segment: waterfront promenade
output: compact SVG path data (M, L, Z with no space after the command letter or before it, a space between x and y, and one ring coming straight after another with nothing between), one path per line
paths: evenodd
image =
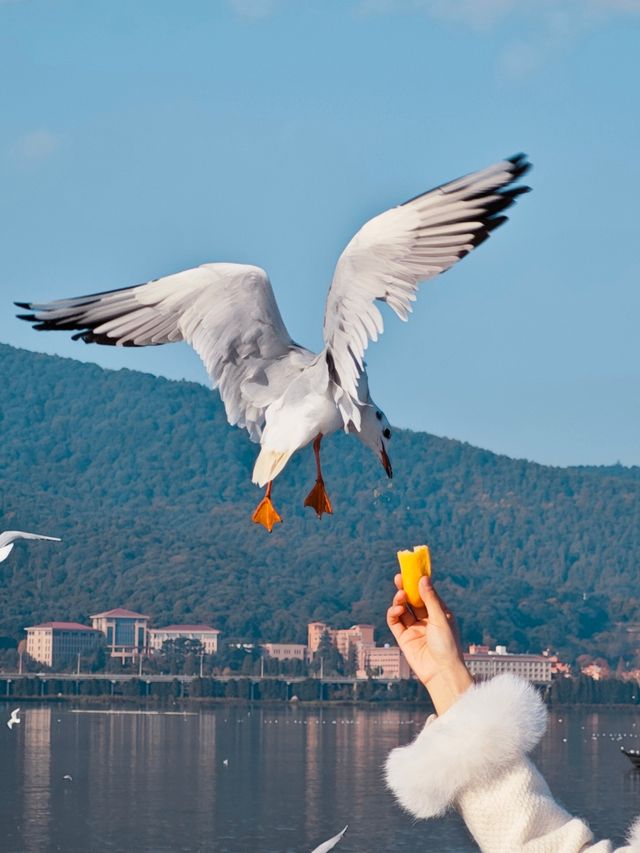
M51 673L0 673L0 699L30 700L41 699L60 699L83 696L88 697L115 697L168 699L177 698L243 699L250 700L270 699L289 701L296 698L305 701L370 699L372 691L383 694L385 698L400 699L398 692L408 682L377 679L372 681L340 676L297 676L267 675L262 676L235 674L208 676L171 674ZM418 684L413 680L409 689L412 697L416 699Z

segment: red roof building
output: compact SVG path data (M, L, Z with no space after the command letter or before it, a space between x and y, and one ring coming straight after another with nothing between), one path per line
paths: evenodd
M149 619L147 615L142 614L123 608L117 608L97 614L90 617L91 619L106 618L118 618Z
M53 621L33 626L27 627L26 653L33 659L55 669L84 657L92 655L104 639L101 633L94 629L76 622Z
M101 632L105 635L107 647L111 656L118 658L124 663L145 654L147 647L148 616L123 608L117 608L97 614L91 616L93 628Z

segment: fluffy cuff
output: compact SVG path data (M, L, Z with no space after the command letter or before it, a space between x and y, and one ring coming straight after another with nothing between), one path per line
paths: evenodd
M629 831L628 837L629 849L633 851L640 851L640 817L634 822Z
M402 807L418 819L441 815L454 800L459 792L469 784L481 784L534 748L544 733L547 721L547 712L538 694L530 684L512 675L504 674L489 681L472 686L442 717L430 719L412 744L392 750L386 762L386 781Z

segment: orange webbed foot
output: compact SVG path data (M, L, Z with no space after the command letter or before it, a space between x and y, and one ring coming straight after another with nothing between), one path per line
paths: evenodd
M258 505L252 516L252 521L262 525L270 534L274 526L278 523L282 523L282 519L274 507L270 497L265 496Z
M310 492L305 499L304 506L313 508L319 519L323 513L333 514L332 506L325 489L323 480L319 478Z

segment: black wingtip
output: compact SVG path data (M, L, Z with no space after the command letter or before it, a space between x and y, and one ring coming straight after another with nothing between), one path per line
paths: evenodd
M34 314L20 314L15 316L19 319L30 322L32 322L36 320L36 318Z
M506 157L506 162L510 162L515 168L514 168L512 180L514 181L530 171L532 167L532 165L528 159L527 155L523 153L519 153L507 158Z
M30 303L16 302L12 303L17 307L29 310L32 310L32 304Z

